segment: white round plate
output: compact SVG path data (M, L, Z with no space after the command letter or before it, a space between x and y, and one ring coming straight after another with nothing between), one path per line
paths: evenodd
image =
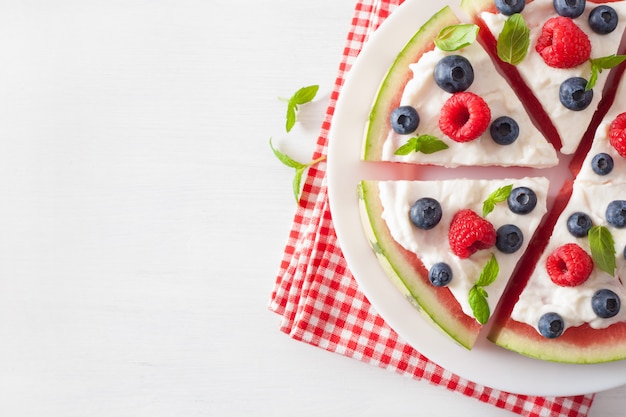
M552 396L584 394L612 388L626 384L626 361L593 365L578 365L547 362L529 358L503 349L481 337L473 350L469 351L458 345L426 321L404 297L387 277L370 247L361 225L356 188L361 179L410 179L419 167L400 167L387 164L362 162L360 158L364 128L379 84L398 53L420 26L449 1L406 0L381 26L368 41L351 70L339 98L330 133L328 157L328 180L330 207L340 245L350 268L361 289L384 320L408 343L429 359L457 375L480 384L505 391L523 394ZM455 5L449 4L459 16L464 16ZM460 168L457 172L459 177L464 174Z

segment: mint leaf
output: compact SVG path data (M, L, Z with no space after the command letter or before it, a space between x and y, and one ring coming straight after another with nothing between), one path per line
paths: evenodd
M598 76L602 71L604 69L610 69L619 65L626 60L626 55L616 55L614 54L609 56L598 58L590 59L591 69L591 75L588 81L586 86L586 90L591 90L595 85L597 81Z
M313 85L309 86L303 87L296 91L291 98L287 100L286 123L286 131L289 133L294 126L296 122L296 114L298 110L298 106L304 104L308 103L314 99L319 89L319 85Z
M499 188L490 194L487 199L483 203L482 214L484 218L495 209L496 204L503 202L507 200L513 188L513 184L510 184Z
M459 24L457 25L447 26L442 29L434 41L435 45L440 49L444 51L455 51L467 46L474 42L476 40L479 27L474 24Z
M489 319L490 315L490 310L489 305L485 296L482 288L474 286L470 290L468 300L473 313L477 321L481 324L486 324Z
M526 56L530 43L530 31L525 22L521 14L517 13L510 16L506 20L502 31L498 37L497 44L497 53L499 58L503 61L513 65L521 63Z
M593 261L594 261L594 265L613 276L614 276L616 267L616 261L615 257L616 253L614 239L609 229L604 226L592 226L588 233L588 237Z
M297 161L288 156L287 154L283 153L274 147L272 143L272 138L270 138L270 147L277 158L285 165L291 168L295 168L295 175L292 182L292 186L294 195L297 203L300 199L301 181L304 173L307 169L316 164L325 160L325 156L322 156L310 162L305 164Z
M425 154L430 154L450 148L446 143L431 135L421 135L417 137L412 137L403 145L398 148L394 153L396 155L408 155L413 152L421 152Z
M490 259L485 266L481 272L479 278L475 284L477 286L483 287L492 284L496 279L499 273L499 265L495 257L496 256L492 254Z

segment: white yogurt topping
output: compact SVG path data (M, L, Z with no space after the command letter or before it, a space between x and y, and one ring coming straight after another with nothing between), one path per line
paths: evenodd
M521 76L534 93L551 119L561 138L563 145L561 152L569 155L575 151L594 113L601 98L601 91L609 72L605 70L599 75L594 92L593 102L584 110L573 112L562 105L559 99L559 89L562 82L571 77L582 77L588 80L591 73L591 65L587 62L571 69L560 69L549 67L535 50L536 44L544 23L550 18L558 16L553 6L553 0L535 0L526 4L522 14L530 31L530 46L527 57L517 67ZM579 17L574 20L578 25L588 36L591 43L591 58L598 58L611 55L617 52L626 23L626 1L608 3L616 10L619 17L618 27L610 34L600 35L592 31L588 23L589 12L599 4L587 2L585 12ZM496 38L501 31L507 16L485 12L479 14Z
M453 278L448 287L467 315L474 317L468 301L468 293L478 278L482 270L493 253L498 261L500 272L496 281L485 289L489 295L488 302L492 313L500 298L508 280L546 211L546 201L548 189L548 180L544 178L525 178L521 179L479 180L462 179L441 181L379 181L380 198L384 208L383 217L394 239L405 248L418 254L427 269L438 262L447 262L453 270ZM531 188L537 194L538 202L536 208L530 213L523 216L510 211L506 202L501 203L486 217L494 226L496 230L502 225L511 223L523 230L524 242L521 248L513 254L502 254L495 246L487 250L481 250L466 259L461 259L450 251L448 240L448 232L452 217L460 209L471 209L481 215L483 202L494 190L509 184ZM408 215L410 207L416 200L423 197L431 197L440 202L444 213L439 224L430 230L417 229L411 222Z
M440 165L449 167L487 165L548 167L557 165L558 161L555 150L536 129L530 120L522 105L503 78L497 73L488 55L478 43L474 43L458 52L444 52L436 48L422 56L418 62L411 65L413 77L406 85L401 101L401 105L410 105L416 108L420 117L420 125L413 135L399 135L391 130L383 146L382 159L386 161L393 161ZM513 144L504 146L493 142L488 130L479 138L470 142L458 143L445 136L439 128L438 122L442 106L451 95L442 89L435 83L433 75L436 64L444 57L452 54L458 54L468 58L474 70L474 81L467 91L473 92L480 96L488 103L492 115L491 120L506 115L516 120L520 127L520 136ZM394 155L395 151L411 137L422 134L427 134L435 136L450 145L449 149L431 154L415 153L405 156Z

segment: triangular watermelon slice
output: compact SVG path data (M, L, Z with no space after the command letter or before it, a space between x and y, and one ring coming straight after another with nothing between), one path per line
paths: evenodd
M360 188L360 203L362 220L370 243L387 273L422 312L465 348L473 347L480 330L497 304L510 277L532 238L546 211L548 180L536 178L486 180L464 179L433 181L362 181ZM439 204L440 218L427 226L410 219L409 213L413 205L425 199L433 199ZM491 225L496 241L477 249L477 223L469 223L466 230L458 229L459 213L471 210L481 225ZM474 247L475 253L459 255L452 248L465 233L471 241L467 245ZM510 206L516 199L529 196L533 192L537 200L524 211ZM450 282L437 282L441 265L450 268L445 273ZM492 282L480 282L495 264L497 269ZM484 300L472 300L478 293L483 292ZM488 306L486 311L481 311L485 302ZM518 231L510 235L511 227Z
M363 159L369 161L388 161L436 165L449 167L462 166L519 166L548 167L556 165L558 161L555 150L532 123L524 108L505 80L498 73L488 55L479 43L475 42L456 50L445 51L436 46L434 41L444 28L449 29L461 23L449 7L445 7L424 24L399 54L381 85L370 115L363 147ZM473 94L488 106L490 114L479 136L462 142L442 131L441 123L442 107L456 96L464 95ZM434 73L442 58L451 56L460 56L468 60L473 70L473 83L461 91L447 92L435 82ZM415 109L419 117L419 124L416 130L409 133L398 132L393 129L391 120L393 111L402 106L409 106ZM519 128L519 136L511 143L503 144L495 142L491 132L500 117L510 117ZM424 138L435 140L443 144L445 149L427 150L425 146L421 151L397 154L397 150L411 141ZM470 125L469 120L463 127Z

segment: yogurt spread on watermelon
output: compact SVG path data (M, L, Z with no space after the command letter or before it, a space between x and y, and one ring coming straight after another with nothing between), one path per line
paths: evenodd
M551 119L562 141L561 153L570 154L575 151L593 115L602 96L602 90L609 72L605 70L599 74L591 103L583 110L571 111L561 104L559 97L560 86L567 78L580 77L589 80L591 73L591 63L587 61L572 68L555 68L548 66L540 54L536 52L535 47L541 34L544 23L549 19L558 15L554 8L553 0L535 0L527 3L521 13L530 31L530 45L527 56L516 67L523 79L531 89ZM617 53L626 23L626 1L606 3L616 11L619 18L618 25L611 33L599 35L590 28L588 21L591 10L596 7L597 3L587 2L583 14L573 20L588 37L591 44L591 59L610 56ZM480 16L497 39L508 17L498 13L482 12Z
M530 120L521 103L503 78L498 74L489 57L479 43L475 42L459 51L445 52L437 48L424 54L417 62L410 65L414 77L405 85L400 104L402 106L409 105L417 110L420 120L417 131L410 135L402 135L390 130L382 151L382 159L388 161L430 164L449 167L487 165L546 167L555 166L558 162L555 150L539 132ZM446 136L440 129L438 121L444 104L452 94L445 91L436 84L433 76L436 66L444 57L457 54L467 58L473 67L474 81L467 90L481 97L489 106L492 120L504 115L513 118L519 126L520 133L518 139L508 145L497 144L490 136L489 129L475 140L459 143ZM412 136L425 134L434 136L447 144L450 148L430 154L415 152L408 155L394 155L395 151Z
M532 177L519 179L478 180L464 179L433 181L383 181L379 182L380 198L383 208L383 217L393 238L406 249L418 254L425 267L429 269L437 263L443 262L451 266L453 277L447 286L466 314L473 318L473 312L468 300L469 292L476 282L493 253L498 263L500 271L495 282L485 287L490 311L494 310L515 267L546 212L546 202L549 182L546 178ZM448 235L454 215L464 209L470 209L481 215L483 203L492 192L507 185L530 188L537 195L537 203L533 210L526 214L513 213L506 201L496 204L494 210L485 216L486 220L492 223L495 229L508 224L514 224L520 228L524 237L522 246L513 253L503 253L495 247L478 251L467 258L463 259L453 253L448 242ZM438 200L442 209L441 221L430 230L422 230L416 227L409 218L409 211L416 199L427 197Z

